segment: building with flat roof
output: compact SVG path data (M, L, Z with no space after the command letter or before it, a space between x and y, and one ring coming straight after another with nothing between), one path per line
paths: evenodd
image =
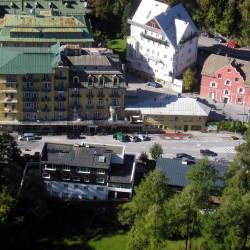
M169 95L160 99L147 101L135 104L127 105L125 108L125 114L131 122L137 124L141 124L142 131L149 132L161 132L163 131L168 132L185 131L183 132L192 131L204 131L205 129L207 119L210 113L211 109L210 107L202 103L198 100L194 98L186 98L178 97L173 95Z
M41 176L46 184L49 195L64 198L101 200L116 199L131 199L132 195L135 166L135 155L127 154L125 152L125 146L96 144L86 142L86 143L71 145L67 144L45 143L41 154L40 163Z
M82 47L90 47L94 41L90 22L86 17L86 11L87 3L80 0L73 1L41 0L36 1L30 0L6 0L0 2L1 15L0 24L0 44L4 47L17 47L21 46L29 47L33 46L38 47L49 47L58 42L62 44L78 44Z

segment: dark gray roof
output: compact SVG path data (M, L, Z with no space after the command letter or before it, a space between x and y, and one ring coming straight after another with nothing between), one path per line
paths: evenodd
M188 183L188 181L186 177L187 173L193 168L196 163L195 161L189 161L188 164L182 164L182 160L180 159L179 159L158 158L156 165L156 169L158 169L165 173L168 178L168 185L170 186L181 187L185 187ZM215 168L219 172L219 176L223 178L224 174L228 171L228 166L210 162L210 166ZM224 186L224 182L221 180L217 180L216 184L221 187Z
M125 155L124 157L124 161L122 165L120 164L112 164L111 166L111 170L109 174L109 183L131 183L132 181L133 168L135 163L135 155Z
M108 150L104 147L92 146L88 147L84 146L77 146L65 144L49 143L45 143L42 153L42 161L51 164L74 166L83 167L98 168L109 169L111 161L112 151Z

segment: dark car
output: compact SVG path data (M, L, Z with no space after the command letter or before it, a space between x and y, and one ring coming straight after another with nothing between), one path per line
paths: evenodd
M203 32L201 32L201 36L204 36L209 38L213 38L215 36L213 34L207 31Z
M226 40L220 37L214 37L213 39L218 42L221 43L225 43L226 41Z
M206 149L204 150L200 150L200 153L204 156L217 156L218 154L213 151L209 150L210 149Z
M148 83L147 81L147 86L151 86L156 88L161 86L160 85L160 84L156 82L150 81Z
M190 160L194 160L196 158L188 154L184 153L177 153L176 156L177 159L186 158Z
M71 133L69 134L67 134L67 139L80 139L80 135L79 134Z

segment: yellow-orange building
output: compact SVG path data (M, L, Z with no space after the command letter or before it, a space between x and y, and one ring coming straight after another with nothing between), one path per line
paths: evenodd
M141 124L141 130L144 132L175 132L180 131L184 132L191 131L204 131L205 129L207 119L211 110L210 107L200 102L194 98L179 98L173 95L171 96L169 95L164 98L152 101L148 101L131 105L127 105L125 108L125 114L132 123L137 124Z
M124 79L123 72L119 58L112 54L112 51L105 49L83 49L78 46L61 46L58 43L50 48L38 48L34 47L30 48L24 47L0 48L0 124L2 128L15 129L21 131L33 131L42 132L58 130L64 130L72 126L78 129L86 130L95 132L98 127L110 127L125 123L122 110L124 109L124 94L127 86Z

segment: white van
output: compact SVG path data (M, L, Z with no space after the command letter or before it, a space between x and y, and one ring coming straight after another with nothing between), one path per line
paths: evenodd
M21 141L27 140L27 141L36 139L36 137L34 133L25 133L21 135L18 137L18 140L23 140Z

